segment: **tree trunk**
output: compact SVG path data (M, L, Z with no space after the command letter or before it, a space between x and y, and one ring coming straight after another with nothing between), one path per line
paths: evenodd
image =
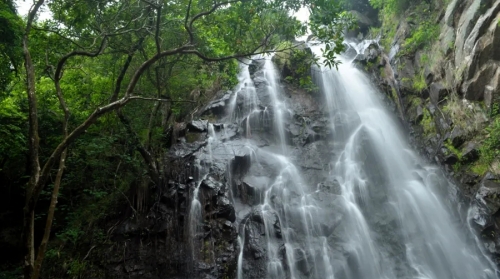
M51 200L47 216L45 229L43 237L40 245L39 246L33 272L31 279L38 279L40 275L41 269L50 235L52 225L60 187L63 173L64 173L65 164L65 160L67 156L67 149L62 152L60 160L59 167L54 184L54 188L52 192Z
M33 191L39 182L40 175L39 150L38 120L37 117L37 105L35 83L35 72L28 46L28 34L25 34L23 38L23 50L27 80L27 93L29 109L29 150L30 172L30 179L27 186L26 193L26 201L24 211L23 242L25 246L25 250L24 273L25 279L30 279L33 271L34 261L34 207L30 206L30 201L33 197Z

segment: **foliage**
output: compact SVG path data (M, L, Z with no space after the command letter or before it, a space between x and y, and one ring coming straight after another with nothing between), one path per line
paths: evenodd
M408 7L410 3L410 1L406 0L369 0L370 3L374 8L382 10L383 13L391 15L397 15L403 13Z
M423 21L425 22L420 23L416 30L413 31L410 37L405 40L404 46L404 53L409 54L413 53L417 50L425 46L429 45L429 43L436 41L439 35L439 25L432 23L428 21Z
M485 130L487 134L485 139L482 143L480 149L480 153L482 162L488 165L492 163L496 159L500 156L500 117L496 117L498 118L493 119L490 124Z
M12 96L0 99L0 123L3 123L0 126L0 154L5 155L4 159L11 158L15 158L22 155L27 150L26 145L27 143L25 133L25 128L26 116L21 109L21 100L15 96Z
M311 67L313 64L317 64L318 58L314 56L310 49L302 47L303 48L294 48L291 42L287 41L280 44L277 49L284 49L275 55L273 60L277 66L282 69L283 74L285 75L284 79L289 82L310 92L315 90L316 88L312 80L311 73Z
M462 152L459 149L455 148L450 139L448 139L443 143L447 150L453 154L456 155L459 160L461 160L463 155L462 156Z
M62 143L68 144L68 155L64 162L62 181L50 235L55 242L49 245L46 260L58 268L64 262L65 276L78 277L89 266L75 250L104 241L103 232L98 233L97 224L104 222L124 204L134 212L140 210L138 189L154 184L152 163L156 163L157 174L165 168L163 158L173 123L190 118L192 113L216 95L219 90L231 88L237 83L238 62L233 58L245 58L259 52L274 52L279 43L305 34L307 26L289 15L305 5L311 9L311 30L320 41L326 43L325 60L329 66L335 65L335 55L342 50L342 32L353 23L351 18L336 1L318 0L278 0L236 1L228 5L219 5L207 0L142 1L136 0L115 1L111 0L52 0L47 3L54 17L46 22L35 22L24 40L32 60L33 68L18 69L18 77L10 71L21 63L21 38L25 23L16 15L11 2L3 1L0 7L0 83L5 88L0 88L0 154L1 158L0 175L26 204L17 204L12 210L18 217L24 206L35 213L35 239L39 240L44 233L45 222L50 214L45 213L56 185L57 161L62 152ZM313 59L308 54L294 50L290 58L294 61ZM305 88L312 83L305 76L306 69L299 67L294 71L305 78L298 81ZM41 162L41 180L36 181L37 171L29 170L29 162ZM117 104L116 100L125 101L126 107L121 105L94 117L110 104ZM69 141L62 129L67 126L69 132L79 132ZM36 193L25 200L26 189ZM39 146L27 138L40 138ZM140 97L131 102L129 96ZM29 132L37 137L28 137ZM112 111L123 117L118 118Z
M427 137L436 133L436 129L434 120L432 116L427 108L426 107L423 111L423 118L421 122L424 132L424 135Z
M337 66L339 62L335 58L337 54L342 52L345 48L343 41L343 34L344 30L353 28L355 23L354 17L349 13L344 10L344 5L343 1L317 0L314 4L310 6L311 13L310 20L310 29L313 35L326 46L322 49L324 57L323 64L331 68Z
M1 0L0 3L0 99L13 77L13 70L17 69L21 63L21 49L22 21L16 13L12 0Z
M486 120L484 113L479 107L474 104L469 103L464 100L460 100L456 94L452 94L445 105L443 107L442 111L447 114L453 123L454 127L461 129L466 136L473 136L479 131L483 128L483 124Z
M422 70L420 73L416 74L413 78L412 85L413 89L417 92L421 92L427 88L427 83L424 76L424 72Z

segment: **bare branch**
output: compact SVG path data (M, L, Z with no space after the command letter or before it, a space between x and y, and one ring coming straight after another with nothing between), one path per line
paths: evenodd
M116 82L114 91L110 99L110 102L113 102L117 100L119 93L121 90L121 85L125 76L126 73L130 65L133 58L133 54L132 53L128 55L124 65L121 70Z
M159 5L156 10L157 12L155 36L155 40L157 52L158 55L161 51L160 36L160 34L159 36L160 30L160 26L162 10L162 6L160 5Z
M147 69L153 64L163 57L165 57L171 55L179 54L188 49L192 46L188 45L185 45L178 48L165 51L158 53L143 63L135 73L130 81L126 91L125 94L126 97L130 95L133 91L143 73Z
M192 24L189 24L189 27L188 24L190 13L192 2L192 0L189 0L187 9L185 19L184 26L189 35L189 41L192 45L194 42L194 35L192 29Z
M124 65L121 70L116 82L114 91L110 99L110 103L116 101L121 90L121 85L135 53L140 47L142 44L145 38L143 36L133 48L131 52L128 55Z
M26 34L29 34L32 26L32 24L40 7L44 4L44 0L39 0L31 6L28 15L28 17L26 27L26 31L25 29Z
M129 135L129 137L137 150L141 155L145 161L148 167L148 172L151 178L158 187L161 183L161 177L158 168L158 163L155 158L151 154L141 143L137 134L133 130L130 122L124 115L120 108L115 112L117 112L118 117L124 126L126 130Z
M132 100L141 100L152 101L170 103L197 103L196 101L186 100L175 100L159 98L153 98L138 96L130 96L129 99Z

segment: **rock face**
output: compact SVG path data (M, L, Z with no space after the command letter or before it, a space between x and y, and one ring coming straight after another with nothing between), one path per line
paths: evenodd
M371 61L385 61L385 63L365 63L365 56L358 58L363 69L370 73L372 78L396 105L402 119L408 122L409 131L415 137L414 143L429 159L445 166L449 174L461 183L461 191L467 194L467 200L477 204L474 208L474 220L481 235L488 240L487 248L493 254L496 261L500 263L500 254L497 250L500 243L500 228L497 224L498 207L496 197L498 189L497 173L485 175L483 170L479 171L473 167L481 163L481 145L487 135L484 131L488 124L491 110L494 106L498 106L500 99L500 0L452 0L444 7L434 7L435 13L425 20L437 25L439 35L434 42L427 42L427 47L410 52L405 49L406 38L412 34L412 23L403 18L399 23L393 38L383 38L392 42L392 48L379 51ZM411 4L407 13L411 15L419 12Z
M111 224L109 246L96 248L95 262L99 262L105 278L178 279L201 279L236 278L238 259L243 248L243 271L246 278L258 279L267 277L268 267L267 239L271 237L279 241L283 238L280 221L276 215L266 213L254 206L263 203L263 185L269 185L278 174L280 161L274 156L265 156L257 165L254 159L256 151L248 147L248 142L262 148L274 149L277 135L271 129L274 115L277 108L266 92L270 82L264 78L263 64L254 62L251 67L252 75L248 83L254 83L259 101L253 105L259 110L243 118L242 113L248 110L250 100L248 94L252 88L242 87L239 92L219 92L219 98L209 103L198 115L199 119L177 125L176 140L166 155L165 184L150 191L149 208L144 212L134 212L130 217ZM320 100L313 95L286 83L282 89L288 109L284 125L285 140L291 146L301 147L292 150L305 176L327 193L337 193L341 190L337 181L325 181L324 175L328 162L324 154L333 155L331 151L333 138L326 115L321 110ZM336 125L339 129L359 120L359 116L348 111L338 115ZM231 111L244 120L239 123L232 123L223 117L231 117ZM334 224L325 224L325 230L331 235L335 228ZM287 255L283 245L279 253L283 263ZM271 225L271 230L266 230L265 222ZM258 130L251 127L263 127Z

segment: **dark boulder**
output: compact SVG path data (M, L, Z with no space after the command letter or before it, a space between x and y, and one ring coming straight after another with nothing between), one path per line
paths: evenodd
M491 175L487 175L481 182L475 196L476 201L477 201L487 209L488 214L492 215L498 212L500 208L500 182Z
M470 142L463 148L462 153L462 158L461 158L463 162L472 163L478 160L479 158L479 153L478 144L474 142Z
M191 132L206 132L208 128L208 121L206 120L194 120L190 122L187 127Z
M223 96L222 98L215 100L211 102L202 110L201 115L203 116L207 115L222 116L226 113L226 107L230 100L232 93L231 91L227 91Z
M218 218L222 218L227 220L231 222L235 222L236 218L235 210L232 204L229 200L229 199L223 196L219 197L218 197L216 205L217 207L215 212L215 216Z
M433 104L436 105L442 100L443 100L446 95L448 90L439 82L435 82L431 84L429 89L430 95L430 99Z

